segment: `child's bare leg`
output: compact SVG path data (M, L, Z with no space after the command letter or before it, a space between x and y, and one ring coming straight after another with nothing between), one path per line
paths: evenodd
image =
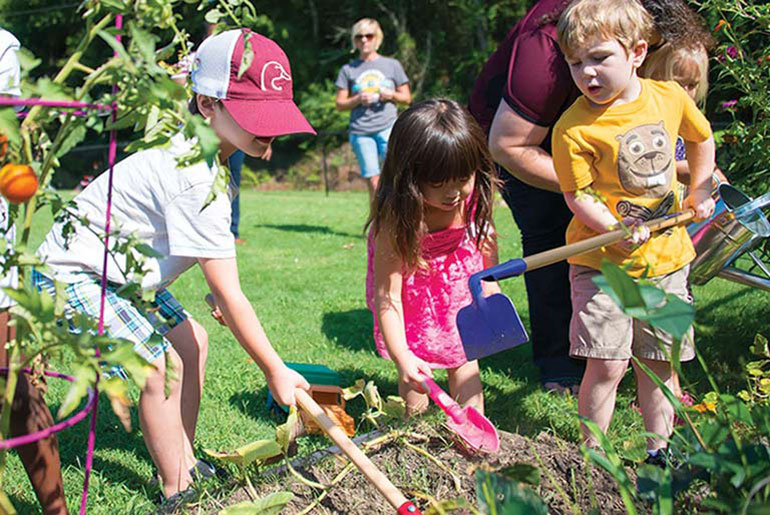
M611 360L588 358L585 371L578 396L578 414L594 421L603 432L607 431L613 414L616 398L617 388L624 375L628 365L628 360ZM585 426L581 424L585 444L589 446L595 446L599 444Z
M374 175L376 176L369 177L366 181L369 194L370 203L373 201L376 190L380 179L379 175Z
M426 411L428 407L429 401L428 395L418 391L412 388L406 383L399 381L399 394L406 404L406 414L407 418L419 415Z
M186 488L192 481L189 470L195 463L192 448L186 434L182 418L181 402L182 396L182 385L180 381L172 382L170 396L166 397L164 389L165 361L162 356L153 363L157 368L151 373L141 394L139 405L139 417L146 445L157 468L162 481L166 498ZM168 353L180 377L184 377L184 371L181 359L173 348L169 348Z
M203 387L208 350L208 336L204 328L193 319L189 318L173 328L166 334L166 338L170 341L183 363L181 411L185 432L191 445L194 443L195 432Z
M459 367L452 369L448 369L449 394L462 406L471 406L478 410L481 414L484 414L484 404L482 384L480 379L478 361L470 361Z
M649 377L645 372L634 366L637 382L638 397L645 428L648 432L660 435L664 438L668 438L671 434L673 426L674 412L673 406L669 403L662 391ZM673 389L673 378L670 363L662 361L656 361L645 359L639 360L652 370L666 385L669 389ZM648 438L647 449L651 451L667 447L667 442L660 438Z

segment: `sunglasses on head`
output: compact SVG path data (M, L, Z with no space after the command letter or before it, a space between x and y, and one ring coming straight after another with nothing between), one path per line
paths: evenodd
M369 34L357 34L353 37L357 40L368 39L373 39L375 36L375 34L371 33L367 33Z

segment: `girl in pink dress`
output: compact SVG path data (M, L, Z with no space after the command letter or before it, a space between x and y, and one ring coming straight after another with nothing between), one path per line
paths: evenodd
M478 363L466 359L456 325L456 311L472 302L467 282L470 275L496 263L497 256L492 217L493 194L496 182L493 162L487 148L485 135L470 114L456 101L434 98L408 109L397 120L392 131L387 154L367 225L369 232L368 249L367 304L374 314L374 335L378 352L395 363L399 376L399 393L406 402L408 415L419 413L427 407L428 399L421 385L421 373L432 377L431 368L447 368L450 394L460 403L472 405L483 413L483 396ZM486 295L499 290L496 284L488 282Z

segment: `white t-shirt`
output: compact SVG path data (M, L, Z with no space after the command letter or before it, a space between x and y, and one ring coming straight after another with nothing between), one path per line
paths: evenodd
M16 53L20 47L19 41L8 31L0 28L0 94L5 95L20 96L21 92L19 88L20 70L19 62ZM0 196L0 234L4 233L4 238L12 245L15 241L15 226L11 226L7 231L9 219L8 204L4 197ZM18 281L18 273L15 267L0 277L0 288L8 287L16 289ZM15 303L0 289L0 309L8 308Z
M170 147L140 151L115 165L113 183L111 215L111 230L119 228L122 235L134 234L160 254L160 258L147 257L146 267L149 271L140 283L144 289L156 289L166 286L194 264L198 258L232 258L236 255L233 235L230 231L232 190L229 195L219 194L205 209L201 210L210 191L218 170L218 165L209 167L203 160L187 168L177 168L177 157L189 151L193 144L179 133L172 138ZM79 216L84 216L91 222L87 228L75 221L76 233L70 236L68 246L62 233L62 223L56 224L36 252L47 262L54 278L64 282L73 282L102 274L104 246L98 235L104 235L108 184L108 173L103 173L86 187L75 199ZM108 280L120 284L128 281L124 275L125 257L111 255L108 261ZM111 249L115 242L111 239Z
M15 36L6 30L0 28L0 93L7 95L20 96L21 92L19 87L20 81L20 69L17 52L20 48L20 43Z

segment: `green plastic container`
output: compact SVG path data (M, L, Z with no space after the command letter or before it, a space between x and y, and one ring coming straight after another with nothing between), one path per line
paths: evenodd
M310 384L322 385L341 386L342 382L342 378L339 373L323 365L302 363L298 363L286 362L285 364L290 368L301 374Z
M288 368L294 370L300 374L312 385L341 386L342 382L342 378L339 373L323 365L314 364L285 362ZM267 405L268 411L283 412L284 414L288 413L288 407L277 403L268 389Z

